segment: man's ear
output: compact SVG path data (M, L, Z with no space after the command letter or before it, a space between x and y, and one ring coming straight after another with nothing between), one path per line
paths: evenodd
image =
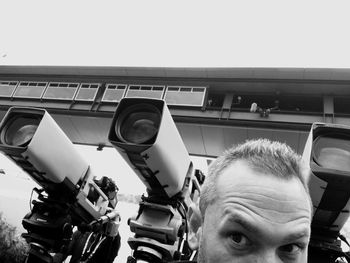
M193 204L189 207L188 213L189 223L188 242L191 249L194 250L198 249L200 242L201 235L202 229L202 217L199 209L197 205Z

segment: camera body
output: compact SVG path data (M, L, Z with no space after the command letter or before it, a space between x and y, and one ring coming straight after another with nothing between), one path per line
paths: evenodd
M7 112L0 124L0 151L30 175L43 189L34 189L38 194L38 200L32 200L33 208L24 218L22 223L27 232L23 236L32 247L29 258L33 258L33 262L51 262L48 252L57 250L69 241L73 225L78 225L83 222L88 223L99 218L106 213L109 202L108 198L94 181L95 176L93 171L89 165L80 155L73 144L56 123L46 110L42 109L18 107L12 107Z
M339 238L341 229L349 218L350 202L350 127L341 125L320 123L313 123L302 155L303 161L308 164L309 180L309 189L314 209L311 227L312 231L309 249L309 257L311 262L332 262L329 258L336 257L343 255ZM313 261L316 257L319 259Z
M0 125L0 150L20 167L28 173L38 184L44 188L47 193L53 196L66 196L66 198L77 199L76 207L79 211L80 207L86 211L88 215L81 217L84 221L88 222L93 219L97 219L106 212L108 204L108 199L104 193L99 188L93 180L95 176L89 165L81 156L73 144L45 109L28 108L14 107L8 110ZM89 200L89 193L92 189L96 190L99 194L98 200Z
M188 225L187 215L190 205L197 200L200 190L200 185L196 175L200 175L194 168L188 153L164 100L140 98L122 98L116 110L111 125L108 138L111 143L133 169L146 187L148 196L142 196L142 200L139 205L139 210L137 215L128 221L131 231L136 234L127 241L133 251L133 257L129 257L128 262L166 262L181 259L187 259L191 252L186 243L186 237Z
M112 144L134 170L138 176L150 192L162 197L169 198L173 197L181 191L187 174L191 165L191 161L170 113L163 100L136 98L129 98L121 100L114 114L108 138Z

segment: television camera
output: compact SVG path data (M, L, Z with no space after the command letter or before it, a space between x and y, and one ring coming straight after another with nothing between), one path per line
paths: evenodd
M200 191L200 185L203 181L204 176L201 171L194 168L186 149L165 102L161 100L140 98L125 98L120 101L114 115L108 137L110 142L134 170L147 189L147 196L142 196L142 200L139 204L138 214L133 218L129 219L128 223L135 236L128 239L128 243L133 252L126 262L148 262L157 263L190 259L193 253L188 247L187 240L188 221L187 216L191 211L191 204L197 201Z
M73 226L77 226L83 223L87 224L97 221L106 214L108 204L113 207L116 205L116 200L109 199L101 189L93 171L89 165L80 155L73 144L56 123L46 110L34 108L13 107L8 110L0 124L0 151L30 175L30 177L42 187L32 189L38 194L37 200L33 200L31 210L24 218L22 223L27 232L22 235L30 245L30 249L26 262L52 262L52 257L50 253L57 252L66 246L70 240Z
M309 188L312 201L314 207L313 216L311 227L311 237L309 247L309 262L316 263L344 262L342 258L350 262L350 254L342 252L341 243L342 240L347 243L346 239L339 233L349 217L350 199L350 127L341 125L318 123L314 123L311 128L304 150L302 158L308 164L309 172Z

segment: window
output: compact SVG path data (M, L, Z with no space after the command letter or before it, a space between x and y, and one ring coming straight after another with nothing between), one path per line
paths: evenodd
M162 99L165 88L164 86L154 85L129 85L129 87L126 93L125 97L136 97L149 98Z
M127 85L125 84L106 84L106 89L102 98L102 102L118 102L125 96L126 88L127 90Z
M98 89L101 85L102 84L90 83L82 83L76 94L75 99L77 101L94 101L96 97L98 90Z
M342 97L334 97L334 113L339 114L350 114L350 106L349 108L350 102L350 96L344 96Z
M168 86L165 94L164 98L168 105L185 106L191 106L202 107L203 105L206 92L206 87L202 87L182 86Z
M210 92L210 89L208 95L207 99L206 106L208 109L213 109L220 108L220 109L222 108L225 96L225 94L224 93L220 93Z
M45 99L66 100L73 100L80 84L80 83L57 82L50 82L47 89L44 94L43 97Z
M0 81L0 97L11 97L13 93L17 86L18 82L12 81L11 82L7 81Z
M279 107L281 111L299 112L312 113L322 113L323 111L323 97L321 96L307 95L282 95L284 96L279 96Z
M24 81L22 82L20 82L18 86L13 95L13 97L20 98L30 98L35 99L33 98L40 99L45 91L47 84L47 82L46 82Z

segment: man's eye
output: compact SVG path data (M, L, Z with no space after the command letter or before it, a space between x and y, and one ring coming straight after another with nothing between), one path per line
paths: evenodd
M231 242L232 242L234 246L240 248L244 248L250 245L251 243L249 239L245 236L242 234L238 233L234 233L230 235Z
M281 245L280 250L285 253L294 254L300 252L301 249L302 251L302 246L301 246L297 244L288 244L283 246L282 247Z

